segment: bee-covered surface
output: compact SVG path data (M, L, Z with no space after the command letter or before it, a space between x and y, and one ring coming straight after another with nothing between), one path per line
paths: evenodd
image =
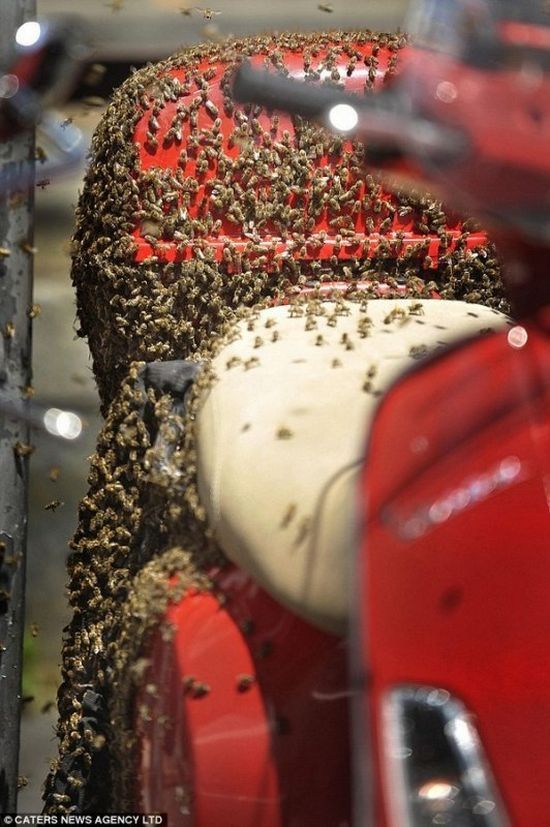
M383 295L458 298L506 310L494 251L487 245L472 247L470 222L456 222L433 197L408 191L389 194L374 175L363 176L361 143L343 140L297 118L291 124L280 116L234 105L230 96L230 74L243 57L262 61L281 73L301 62L304 75L312 82L350 84L359 94L371 94L395 75L406 37L364 31L347 33L273 35L190 48L163 62L138 71L117 91L94 137L90 166L77 212L77 228L73 243L73 278L77 292L81 335L87 336L104 411L125 375L129 361L188 357L240 305L250 306L269 299L286 300L305 286L317 291L325 282L344 281L351 291L362 281L370 296Z
M139 362L183 358L208 361L233 330L237 319L270 302L312 303L328 281L339 280L342 302L395 296L460 298L497 309L505 308L495 255L489 246L468 250L469 226L461 225L455 239L448 239L447 215L433 198L407 193L389 196L373 176L359 185L362 146L348 145L298 121L291 132L272 116L270 130L229 103L227 71L244 55L271 55L274 68L283 69L283 54L299 54L306 71L332 71L343 54L352 76L362 49L376 59L377 46L388 52L381 80L394 70L404 37L360 32L346 35L278 35L193 48L134 74L114 96L93 140L90 166L78 208L73 267L81 332L88 337L106 418L91 465L88 495L82 500L69 568L69 595L74 614L64 638L59 734L62 751L47 784L47 807L51 812L83 807L83 794L99 810L132 808L133 751L136 747L130 699L141 674L136 669L147 637L169 600L181 596L188 587L212 588L205 570L223 559L212 538L196 489L193 420L203 389L213 380L207 367L196 384L187 418L174 410L169 396L146 384ZM212 243L216 209L233 215L238 230L262 233L269 224L293 253L265 260L252 237L240 251L235 240L222 245L228 255L215 256ZM208 106L209 63L225 66L221 78L222 102L238 150L227 153L218 139L220 113ZM310 219L344 222L333 226L332 254L321 262L301 252ZM249 198L242 164L251 158L271 170L281 168L284 188L273 181L264 198ZM201 160L228 191L201 217L197 202ZM341 256L350 219L360 214L363 240L375 231L376 245L360 244L353 255ZM408 221L420 239L409 249L401 249L394 221ZM189 156L168 170L154 161L175 147ZM355 167L350 179L330 174L319 184L315 171L328 163L330 168ZM363 86L373 83L364 60ZM135 143L136 131L145 125L144 142ZM437 239L437 257L428 256L432 239ZM306 195L318 183L319 200ZM296 239L285 225L294 218ZM210 191L201 201L219 197Z
M79 411L85 422L84 436L73 443L61 443L37 432L32 434L32 445L29 517L26 657L20 775L29 781L19 789L20 812L39 812L41 808L41 787L50 762L57 752L54 730L56 721L55 696L59 679L61 630L70 615L65 587L67 544L76 527L78 502L86 490L86 479L100 424L96 389L85 342L75 336L74 292L68 277L70 241L83 169L63 178L46 175L39 157L37 167L35 254L35 302L43 310L33 321L33 392L37 403ZM83 130L87 141L105 107L103 77L108 76L111 65L124 65L162 58L186 45L218 40L232 31L236 36L254 32L287 29L319 30L325 27L352 28L367 24L374 29L396 31L402 24L407 0L372 0L366 9L363 0L330 3L332 11L323 11L315 0L279 0L278 4L262 5L250 0L219 0L205 4L175 0L127 0L74 5L72 0L39 0L40 16L77 13L87 27L94 50L91 68L85 73L86 99L60 107L59 123L72 123ZM220 12L209 21L197 10L184 7L211 6ZM64 503L54 511L44 509L54 499Z

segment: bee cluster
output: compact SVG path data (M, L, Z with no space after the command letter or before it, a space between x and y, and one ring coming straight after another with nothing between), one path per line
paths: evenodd
M366 94L393 75L405 37L364 32L313 35L281 34L191 48L164 62L136 72L115 95L94 137L91 163L77 212L73 270L82 335L88 336L101 397L106 406L120 384L132 359L163 359L189 355L240 306L290 296L303 287L316 290L326 281L344 281L352 288L360 281L369 283L372 297L383 284L386 298L404 293L426 299L436 290L443 298L460 298L506 310L495 254L489 245L469 250L470 226L456 222L456 233L449 233L450 220L439 202L427 195L408 192L388 193L374 175L364 175L364 147L301 120L263 111L257 106L238 107L231 99L231 76L236 64L246 58L262 59L273 72L289 73L288 64L299 56L306 82L342 85L356 80L358 94Z
M296 119L289 130L284 117L234 105L230 96L230 73L242 58L260 56L276 71L285 72L287 55L299 56L308 81L340 84L363 67L364 92L394 73L404 37L363 32L314 35L283 34L196 47L135 73L116 93L93 139L91 162L77 212L77 227L73 243L73 272L82 335L88 337L106 418L91 465L88 494L82 501L69 564L69 595L74 614L63 641L63 682L59 692L60 753L45 784L46 810L63 813L89 807L100 813L133 811L137 741L132 701L147 672L144 645L170 601L177 601L189 587L216 590L205 571L225 560L213 540L197 490L194 421L201 399L214 378L208 364L235 333L237 320L245 318L253 331L260 306L288 302L290 314L303 315L308 330L316 331L324 311L319 296L326 281L343 282L334 316L324 321L333 327L349 300L364 302L370 298L400 296L458 298L506 309L494 252L489 246L468 250L469 227L465 224L451 240L443 207L428 195L387 194L376 177L362 174L363 148ZM185 418L175 409L173 397L143 382L143 362L182 358L205 362L194 384ZM278 339L278 331L261 329L255 340L255 357L226 369L249 370L259 367L264 347ZM147 678L151 691L140 700L139 719L148 719L147 697L154 697L154 678ZM404 225L415 233L416 243L404 246ZM275 439L292 440L292 432L282 425ZM358 336L369 336L369 319L365 315ZM365 392L374 392L372 370L365 378ZM429 250L434 236L439 242L437 261ZM236 676L236 692L245 691L242 677ZM324 343L323 333L313 333L320 348ZM354 346L350 339L342 342L343 351ZM306 523L300 525L300 538L309 531Z

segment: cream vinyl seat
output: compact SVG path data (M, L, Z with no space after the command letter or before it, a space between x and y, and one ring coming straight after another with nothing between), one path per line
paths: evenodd
M486 307L454 301L432 300L425 301L376 299L362 304L354 302L322 303L319 316L302 308L280 306L260 311L254 322L238 322L234 340L215 357L213 365L217 379L206 395L197 419L199 492L220 545L231 560L250 572L272 595L300 615L323 628L340 633L345 631L348 615L348 596L356 530L355 491L369 429L380 395L415 360L464 337L506 325L507 317Z

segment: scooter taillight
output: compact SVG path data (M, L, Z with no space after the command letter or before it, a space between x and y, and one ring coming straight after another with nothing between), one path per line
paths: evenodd
M451 827L507 827L509 823L478 734L465 706L446 690L429 687L402 686L389 691L383 703L382 718L382 769L387 789L392 791L390 800L392 827L431 827L436 824Z

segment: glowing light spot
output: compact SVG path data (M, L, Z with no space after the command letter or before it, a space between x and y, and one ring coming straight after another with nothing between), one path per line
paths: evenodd
M518 476L521 470L522 464L519 458L515 456L510 456L501 461L498 470L499 479L504 483L510 482Z
M19 79L14 74L5 74L0 76L0 98L8 99L14 96L17 92L19 88Z
M432 523L442 523L449 519L453 512L452 503L447 500L443 499L435 502L429 509L428 516Z
M448 81L441 81L436 88L436 96L442 103L451 103L455 101L458 96L458 91L455 85Z
M15 39L18 45L26 47L32 46L38 42L41 34L41 25L36 21L28 21L20 26L17 30L15 35Z
M49 408L44 415L44 425L47 431L53 435L69 440L73 440L79 437L82 431L82 421L79 416L74 413L55 408Z
M491 813L495 810L496 806L495 802L487 799L483 799L478 802L473 806L472 811L474 815L487 815Z
M465 752L471 749L473 745L478 745L478 740L477 735L469 723L465 718L455 718L447 723L444 728L445 734L454 739L458 745L461 751Z
M418 795L421 799L433 802L438 802L455 799L458 791L456 787L448 782L440 780L441 781L430 781L422 785L418 791Z
M331 126L339 131L346 132L355 128L358 122L359 118L357 111L354 107L349 104L338 104L329 109L328 118Z
M449 702L450 697L450 693L446 690L440 689L433 689L426 695L425 701L431 706L442 706Z
M427 450L429 443L425 436L417 436L412 440L410 444L410 448L413 453L421 453Z
M526 330L522 326L516 325L509 330L507 337L508 344L512 347L516 349L520 349L524 347L528 340L528 334Z

